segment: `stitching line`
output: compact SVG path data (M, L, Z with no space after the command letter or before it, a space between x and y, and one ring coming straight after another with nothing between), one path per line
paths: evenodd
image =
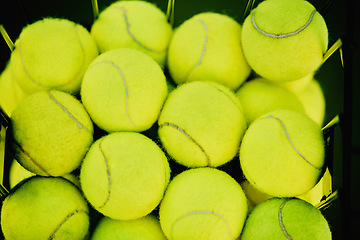
M220 218L225 221L226 224L228 229L229 234L232 239L234 239L233 234L232 236L231 230L229 224L229 223L226 218L217 213L213 211L195 211L187 213L186 214L176 219L174 223L172 224L170 232L171 232L171 239L175 239L173 237L173 229L175 224L182 219L190 215L197 214L212 214Z
M161 53L161 52L150 48L146 46L138 40L137 39L133 33L132 33L130 29L131 25L128 19L127 12L127 10L123 7L119 7L119 9L123 12L124 20L126 24L126 29L128 33L133 40L135 42L142 47L147 50L156 53Z
M52 92L47 92L51 100L55 102L71 119L76 123L79 129L83 129L89 133L90 133L89 129L88 129L77 119L70 113L68 109L59 102L51 93Z
M205 54L209 35L208 32L208 28L206 24L202 19L198 19L199 22L202 23L203 26L205 31L205 38L204 40L202 49L201 54L197 62L196 63L189 72L186 78L186 79L189 78L190 74L201 64Z
M268 33L260 29L257 25L255 21L255 9L252 14L252 23L254 28L260 33L264 35L269 37L278 39L293 36L299 33L305 29L312 21L314 15L316 11L317 10L313 10L307 23L298 29L296 31L284 34L278 34Z
M287 239L292 240L292 238L286 230L286 229L284 225L283 220L282 211L285 205L290 199L286 199L288 200L283 201L280 206L278 213L278 217L280 226L284 234L287 238Z
M105 153L102 148L102 144L103 140L101 140L99 144L99 148L101 153L102 153L106 166L107 175L108 179L108 191L106 200L104 202L99 208L103 208L105 205L109 200L111 192L111 188L112 182L110 169L109 164L108 158L106 157Z
M161 128L167 126L174 128L179 131L181 132L191 141L200 149L205 156L207 162L207 166L211 166L210 158L209 157L205 151L201 146L201 145L194 140L185 130L176 125L172 123L166 122L165 122L158 127Z
M286 127L282 121L278 118L273 115L270 115L264 118L272 118L278 121L283 129L288 140L292 147L302 159L306 161L307 163L313 167L318 170L321 170L321 168L319 168L314 165L305 158L295 146L291 139Z

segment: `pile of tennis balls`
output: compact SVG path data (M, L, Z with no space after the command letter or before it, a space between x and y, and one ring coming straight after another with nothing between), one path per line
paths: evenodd
M324 19L309 2L302 0L263 0L241 24L227 15L209 12L199 13L172 30L164 13L151 3L140 1L118 1L103 10L89 31L80 25L65 19L47 18L26 26L15 43L15 48L5 70L1 75L1 106L11 118L13 165L10 172L12 190L3 202L1 212L1 227L6 240L19 239L188 239L331 239L330 227L321 212L301 196L313 190L325 172L324 140L321 128L324 119L325 103L321 87L313 76L321 66L328 44L328 33ZM241 182L221 168L239 160L238 169L231 169L243 175ZM173 166L182 166L182 171L175 170ZM93 220L94 213L102 218Z

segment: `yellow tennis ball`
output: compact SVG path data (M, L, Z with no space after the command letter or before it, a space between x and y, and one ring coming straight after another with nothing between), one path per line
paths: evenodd
M260 191L272 196L285 197L297 196L305 193L315 186L319 180L323 172L324 160L324 141L321 127L304 114L290 110L277 110L267 113L260 117L251 124L245 134L240 148L240 152L239 156L242 170L245 176L250 183Z
M101 128L109 132L120 131L143 131L149 129L156 121L167 95L167 85L165 76L161 68L155 61L145 54L137 50L133 49L120 48L108 51L98 56L91 64L85 74L81 88L81 98L84 105L94 122Z
M84 239L88 233L89 223L89 210L86 202L78 188L68 181L62 178L45 177L35 176L23 181L14 188L4 201L1 210L1 228L6 239Z
M81 81L85 71L90 63L98 54L97 47L89 32L82 26L66 19L50 18L43 19L27 26L23 29L15 43L15 48L11 55L11 61L14 77L25 91L31 93L42 90L55 89L73 93L79 92Z
M7 64L7 65L3 72L1 73L0 78L0 106L7 115L10 116L16 107L28 94L22 90L22 89L18 84L16 80L14 79L11 67L11 64Z
M196 80L203 81L213 81L224 85L233 90L237 89L247 78L250 74L251 70L244 57L241 45L241 25L227 15L216 13L207 12L198 14L189 19L179 26L174 33L169 45L168 56L168 66L172 77L177 84Z
M29 171L23 167L14 159L11 164L9 171L9 184L11 189L13 188L19 183L23 180L24 180L37 174L34 173ZM78 179L77 178L74 174L69 173L62 176L62 177L70 181L75 185L80 188L80 184Z
M299 79L315 71L321 66L323 59L323 55L326 51L328 46L328 33L326 24L323 18L310 2L303 0L265 0L258 5L249 15L244 22L242 32L242 44L245 57L252 69L258 74L266 79L277 81L287 81Z
M14 155L17 161L28 170L40 175L51 176L61 176L74 170L79 167L86 152L93 140L93 125L88 114L82 104L70 94L54 90L34 93L23 100L14 111L11 117Z
M241 238L242 240L279 239L291 239L314 240L332 240L330 228L326 219L318 209L305 201L295 198L273 198L263 202L256 207L249 216L245 224Z
M287 89L283 87L273 83L261 78L257 78L249 81L242 85L236 93L236 95L239 99L244 111L248 124L249 124L265 113L280 109L287 109L305 113L305 110L301 102L294 93Z
M205 82L195 81L178 86L169 96L164 105L158 121L159 127L158 133L161 141L166 151L179 163L186 166L191 167L211 166L216 167L226 163L234 158L238 151L239 145L246 128L246 123L242 108L234 93L222 85L210 82Z
M161 65L164 65L167 53L168 46L172 33L172 26L168 23L166 15L154 4L144 1L116 1L100 13L98 18L94 23L91 29L91 34L95 40L101 52L105 52L112 49L119 48L133 48L143 52L150 56Z
M259 204L268 199L272 198L272 196L270 196L262 192L261 192L252 185L246 180L245 180L240 183L240 184L247 198L248 204L248 211L250 212Z
M296 80L284 82L270 81L273 83L275 83L286 88L295 93L300 92L306 88L313 79L314 77L314 72L302 78Z
M305 109L306 114L319 125L322 126L325 118L326 103L324 95L322 88L320 84L316 79L312 79L309 83L303 90L296 92L295 93L301 102Z
M212 168L195 168L197 169L186 170L175 177L170 183L163 199L161 203L159 213L161 226L166 236L169 240L176 239L216 240L221 239L237 239L241 232L247 213L247 201L244 193L240 185L231 177L225 172Z
M162 198L170 177L170 169L165 155L159 147L150 139L139 133L131 132L119 132L112 133L101 138L92 145L83 162L80 173L80 181L84 194L93 207L104 215L115 219L124 220L130 220L142 217L153 211L158 205Z
M91 239L94 240L111 240L115 239L128 240L166 240L165 236L161 229L159 221L155 216L151 215L146 216L138 219L125 221L121 220L112 219L107 217L102 218L95 228L94 232Z

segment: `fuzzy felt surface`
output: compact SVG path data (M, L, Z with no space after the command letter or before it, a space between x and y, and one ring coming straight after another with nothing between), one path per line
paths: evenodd
M160 206L160 224L166 236L169 240L176 239L195 239L200 240L205 239L209 240L222 239L237 239L241 232L247 213L247 201L244 192L238 183L226 173L214 168L197 168L182 172L171 181Z
M313 240L328 240L332 239L330 229L327 221L319 210L309 203L299 199L294 198L290 199L282 198L273 198L263 202L255 207L254 209L247 219L241 236L241 240L258 240L262 239L277 240L288 240L292 239Z
M115 239L128 240L167 240L160 226L159 220L153 215L148 215L138 219L126 221L112 219L107 217L102 218L96 227L92 236L92 240L111 240Z
M123 220L130 220L142 217L150 213L160 203L169 180L170 174L170 169L165 155L159 147L151 140L140 133L130 132L116 132L105 136L96 141L91 147L85 158L81 167L80 176L80 181L82 189L87 199L94 208L106 216L116 219Z
M151 57L161 65L164 65L167 54L167 50L170 39L172 35L172 27L167 21L166 15L154 4L144 1L117 1L101 12L98 18L94 23L91 30L91 34L95 40L101 52L105 52L112 49L119 48L131 48L136 49L145 53Z
M167 152L179 163L189 167L212 166L214 167L219 166L229 161L236 155L241 140L246 128L246 121L240 104L234 93L225 87L215 83L194 81L182 85L173 91L169 96L160 115L158 122L159 126L159 136L162 143Z
M177 84L192 81L213 81L224 85L233 90L237 89L246 79L249 75L251 70L244 57L240 43L241 39L241 26L233 19L227 15L209 12L198 14L187 20L176 29L169 45L168 60L168 66L172 77Z
M24 91L31 93L42 90L56 89L73 93L79 93L81 81L85 71L90 63L98 54L98 50L95 42L88 31L82 26L66 19L52 18L45 18L32 24L28 25L23 29L15 43L15 48L10 57L14 76Z
M34 93L23 100L14 111L11 117L13 140L13 150L16 158L23 167L30 171L40 175L51 176L61 176L74 170L79 166L86 152L93 140L93 125L88 114L82 104L70 94L55 90Z
M236 93L236 95L239 99L244 110L248 125L262 115L268 112L279 109L287 109L305 113L304 107L296 95L289 90L283 87L271 82L264 80L266 79L258 78L247 82L243 85L240 88Z
M89 224L89 209L86 201L77 187L70 182L62 178L44 177L36 176L23 181L14 188L9 196L4 200L1 212L1 227L6 239L72 239L76 240L84 239L88 232Z
M291 197L303 194L313 188L320 178L323 172L324 158L324 144L323 135L320 126L304 114L299 113L291 110L278 110L267 113L260 117L251 124L245 134L241 146L239 155L241 166L245 176L253 186L262 192L272 196L285 197Z
M19 85L15 79L12 72L11 65L9 62L6 67L0 76L0 105L4 112L10 117L12 113L19 103L28 95Z
M99 127L109 132L118 131L143 131L149 129L156 121L167 95L167 85L165 76L161 68L155 61L145 54L135 49L121 48L111 50L98 56L91 64L85 74L81 88L81 99L92 119Z
M309 2L304 0L268 0L260 3L249 15L244 22L242 32L242 45L245 57L252 69L258 74L266 79L283 82L302 78L318 69L322 63L323 59L323 55L326 51L328 46L328 32L326 24L323 18Z

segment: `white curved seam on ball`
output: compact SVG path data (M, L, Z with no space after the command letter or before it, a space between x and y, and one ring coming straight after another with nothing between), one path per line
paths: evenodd
M135 127L136 127L136 125L132 120L129 113L128 108L128 103L129 93L125 77L123 72L120 68L119 66L114 63L110 61L102 61L98 62L91 66L93 67L98 64L103 63L107 63L111 65L116 68L119 73L120 73L125 90L125 100L124 98L125 104L125 111L127 115L127 117L130 123Z
M146 46L138 40L135 36L131 31L130 29L131 25L128 19L127 12L127 10L123 7L121 7L117 8L119 9L123 12L124 20L126 25L126 29L129 35L133 40L133 41L146 50L155 53L160 53L162 52L154 49L152 49Z
M195 69L201 64L205 54L207 46L208 40L208 32L209 34L208 28L206 24L202 19L198 19L199 22L202 23L205 33L205 38L203 44L201 53L198 60L194 66L192 68L187 75L186 79L188 79L188 78Z
M234 100L234 99L231 98L227 93L220 89L210 84L208 85L212 86L220 92L224 94L236 107L240 112L241 114L243 111L240 107Z
M52 233L49 238L49 240L50 240L54 239L55 235L68 219L69 219L73 216L78 213L82 213L82 212L88 215L88 213L84 210L79 210L77 209L73 212L72 212L65 217L65 218L57 227Z
M41 84L35 81L35 80L30 74L27 70L27 68L26 68L22 52L21 42L19 39L19 46L20 56L24 71L28 78L36 85L42 87L47 88L47 86Z
M280 206L279 209L278 214L278 218L281 229L284 234L287 238L288 240L292 240L292 238L288 232L287 231L283 222L283 218L282 211L285 205L290 199L286 199L288 200L283 201Z
M17 146L24 155L29 158L32 163L48 176L51 176L41 165L34 160L26 150L22 148L22 147L18 142L13 139L13 143Z
M280 124L285 133L286 137L288 141L291 145L293 149L297 152L298 155L310 165L316 169L319 170L323 169L318 167L317 167L314 165L303 156L300 152L295 146L291 139L286 127L284 123L278 118L273 115L270 115L264 118L272 118L278 121Z
M220 218L225 221L226 225L228 229L229 234L232 239L235 239L231 232L231 230L229 224L229 223L226 218L219 214L213 211L194 211L192 212L186 213L186 214L176 219L174 223L171 226L170 232L171 234L171 239L175 239L173 237L173 229L175 224L182 219L190 215L197 214L212 214Z
M112 182L110 168L108 159L105 154L105 153L102 148L101 143L102 145L103 140L101 140L99 144L99 149L103 156L105 162L106 168L106 170L108 182L107 197L102 205L99 206L99 208L103 208L109 200L110 198L111 192L111 188Z
M158 127L161 128L165 126L168 126L173 128L181 132L197 146L205 156L205 157L207 161L207 166L211 166L210 158L209 157L205 151L198 142L197 142L183 129L176 125L172 123L166 122L165 122Z
M284 38L296 35L297 34L304 30L312 21L315 13L316 13L316 10L313 10L308 21L307 21L305 25L304 25L295 31L284 34L275 34L266 32L260 29L257 25L255 19L255 9L252 14L252 23L254 28L260 33L266 36L277 39Z
M79 129L83 129L89 133L90 133L90 130L85 127L75 116L70 113L68 109L57 100L51 93L52 92L47 92L51 100L55 102L71 119L75 122Z

